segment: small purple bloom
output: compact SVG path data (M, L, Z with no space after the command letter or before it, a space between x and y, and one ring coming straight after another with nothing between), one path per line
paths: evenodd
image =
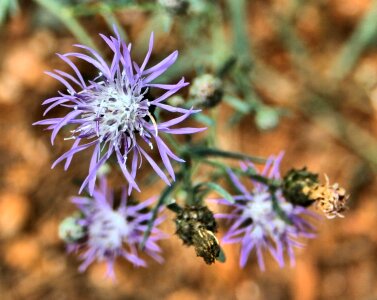
M82 228L82 233L78 234L76 240L67 241L69 252L80 252L80 258L83 262L79 269L82 272L86 270L89 265L95 261L106 261L108 267L107 276L114 278L114 263L117 257L122 257L136 266L146 266L146 262L138 256L138 248L143 239L145 233L147 229L147 222L152 216L152 212L148 210L148 206L154 202L153 198L134 205L129 204L126 188L123 191L119 206L114 210L114 197L113 192L108 188L106 179L100 178L100 186L94 189L93 198L81 197L74 197L72 200L80 210L80 216L76 218L76 224ZM167 236L156 227L165 219L162 217L158 217L155 222L150 235L145 244L144 252L160 263L164 261L160 254L161 250L156 242L161 239Z
M286 218L286 221L274 210L272 198L268 188L265 184L252 180L253 188L250 192L246 187L230 169L229 172L230 177L235 186L242 194L234 196L235 204L231 204L227 201L222 199L216 201L232 208L231 213L218 214L214 217L227 219L231 224L229 229L224 236L222 241L225 243L240 243L241 247L240 266L244 268L251 252L255 248L260 269L264 271L265 267L263 255L263 250L267 250L278 263L280 267L284 267L285 263L285 253L287 253L292 267L295 263L294 250L295 247L302 248L304 245L298 240L301 238L311 238L315 237L315 227L302 217L307 216L315 217L315 214L302 207L295 206L285 200L280 190L276 192L276 198L279 205ZM260 174L271 179L280 179L279 166L284 153L280 153L277 157L272 156L268 159L264 168ZM255 166L250 163L243 163L241 167L245 170L252 167L255 171Z
M113 53L112 63L108 64L96 51L86 46L80 45L74 45L85 50L91 55L74 52L58 56L72 68L74 75L58 70L46 73L61 82L67 88L67 93L59 92L59 96L53 97L46 100L42 103L48 106L44 114L58 106L67 107L72 110L64 117L47 119L34 123L38 125L48 125L47 129L52 130L51 139L52 145L56 136L61 129L69 124L72 128L70 137L65 138L74 140L71 149L61 156L53 163L52 167L65 160L65 170L68 168L74 155L90 147L94 147L88 175L81 186L80 193L88 184L90 195L94 191L97 170L114 154L121 169L129 184L128 193L139 188L135 181L137 170L140 166L142 157L146 159L159 176L169 185L170 181L163 171L146 151L144 147L151 148L156 145L164 165L172 179L176 179L170 159L182 162L184 161L175 155L160 137L160 133L169 134L190 134L202 131L206 128L172 128L199 110L178 108L162 103L169 97L188 84L183 77L177 84L160 84L152 82L167 70L177 59L178 51L175 51L159 63L147 69L147 65L153 49L153 33L151 34L148 52L140 67L130 56L131 44L127 45L120 37L115 27L116 37L100 35ZM91 80L86 81L78 69L70 59L70 57L81 59L93 65L98 71L98 76ZM158 123L153 113L155 109L181 114L167 121ZM154 88L160 89L165 92L155 99L151 98L149 91Z

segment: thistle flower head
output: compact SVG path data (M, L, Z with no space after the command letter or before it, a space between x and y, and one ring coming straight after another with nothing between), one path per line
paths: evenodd
M114 278L114 273L113 266L117 257L122 257L136 266L146 266L145 261L138 255L138 246L143 241L144 234L147 229L147 222L152 216L152 212L148 211L148 207L155 199L150 199L135 205L131 205L128 200L126 190L123 191L119 206L114 209L114 199L113 192L108 189L106 180L102 177L100 186L94 189L93 198L81 197L75 197L71 200L79 209L81 214L76 216L72 224L73 219L68 218L61 223L60 232L69 232L68 238L63 239L67 242L69 251L81 251L80 259L84 261L78 270L83 271L94 261L106 261L108 268L107 275ZM153 227L150 236L146 242L144 250L147 254L159 262L164 261L160 255L161 248L155 243L166 236L157 227ZM155 220L154 226L160 225L164 218L160 217ZM63 238L68 235L60 234Z
M218 202L231 207L231 212L222 214L216 214L215 217L227 219L231 224L222 241L225 243L241 243L241 250L240 263L241 267L245 266L253 249L257 250L256 251L259 266L261 270L265 269L263 254L264 249L268 251L278 263L281 268L285 265L285 253L287 253L292 266L295 263L294 248L304 246L297 240L300 238L310 238L314 237L314 228L303 216L313 215L309 211L302 207L293 205L285 200L280 190L272 194L267 185L255 181L251 179L253 186L252 191L248 189L230 169L229 174L232 181L241 194L234 196L235 204L230 203L224 199L217 200ZM276 157L273 156L268 159L264 168L259 174L270 179L280 179L279 167L283 154ZM249 168L256 168L250 163L245 163L241 166L245 171Z
M79 152L94 147L88 175L81 187L80 192L89 184L89 194L93 194L97 170L114 154L123 173L129 184L129 193L134 189L140 190L135 181L137 171L142 161L142 157L146 159L159 176L169 185L169 180L163 171L145 150L156 145L164 165L174 181L175 175L170 160L183 161L173 153L161 138L159 133L170 134L190 134L204 130L204 128L170 128L185 120L192 114L199 111L174 107L163 102L187 84L183 78L176 84L164 84L152 83L174 63L179 53L175 51L159 63L147 69L153 46L153 34L151 35L147 54L143 62L140 66L130 58L131 44L126 45L115 29L116 37L100 35L113 53L111 64L107 64L100 54L88 47L81 45L74 45L87 51L91 55L73 52L58 56L73 69L74 75L58 70L46 73L61 82L66 87L67 93L59 92L59 96L53 97L44 101L43 105L48 105L45 114L55 107L61 106L72 109L65 117L47 119L34 123L38 125L48 125L47 129L52 130L51 139L51 144L60 130L70 124L71 134L65 138L74 140L72 148L56 160L52 167L65 160L65 169L68 168L74 155ZM85 61L97 69L97 76L91 80L85 80L79 70L70 59L71 57ZM181 114L176 117L164 122L159 122L154 115L155 109ZM159 89L164 91L161 96L154 99L150 94L150 89Z

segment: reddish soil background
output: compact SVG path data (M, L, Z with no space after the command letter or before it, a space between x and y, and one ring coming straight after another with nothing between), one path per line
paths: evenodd
M42 117L41 100L53 95L59 87L58 83L44 74L45 70L65 68L54 54L68 52L76 40L65 30L58 32L46 27L33 25L33 5L26 5L21 14L10 20L0 30L0 291L0 299L153 299L184 300L209 299L239 300L254 299L294 299L298 300L323 299L377 299L377 191L376 168L372 160L377 158L377 150L372 143L377 137L377 49L372 47L366 51L346 78L336 82L329 79L328 71L338 53L373 1L361 0L331 0L326 1L314 1L304 9L298 18L296 30L310 50L310 62L303 65L304 70L298 70L289 54L277 39L277 32L269 13L285 8L286 1L257 1L250 5L250 18L248 29L258 56L255 85L262 98L272 105L290 109L290 114L282 119L280 125L274 131L260 132L255 128L252 116L244 118L234 129L221 123L218 129L220 145L225 149L265 156L285 149L286 155L281 169L306 166L315 172L328 175L331 181L340 183L352 193L345 219L325 220L318 222L318 238L308 241L305 249L297 252L297 266L280 270L274 262L267 259L267 271L261 273L254 258L242 271L238 265L238 248L226 246L227 262L208 266L196 257L193 249L183 247L175 236L173 224L165 225L166 231L172 234L171 239L162 242L166 260L165 264L161 266L151 260L147 269L136 269L125 263L119 263L116 268L118 283L103 279L105 265L95 264L82 274L77 271L78 263L76 257L66 255L64 246L57 236L57 225L73 208L68 199L77 192L77 181L85 175L89 154L80 155L67 173L60 167L50 170L51 162L70 145L58 137L55 147L50 146L48 133L30 125ZM322 93L329 101L332 110L315 110L308 98L309 93L318 95ZM220 110L220 119L226 120L233 112L223 104ZM334 123L335 114L341 114L346 123ZM348 124L357 124L358 130L351 130ZM133 20L138 28L142 20ZM366 139L362 132L367 132L371 137ZM157 192L157 188L146 192L150 194ZM91 32L98 30L87 25ZM365 148L373 155L365 155Z

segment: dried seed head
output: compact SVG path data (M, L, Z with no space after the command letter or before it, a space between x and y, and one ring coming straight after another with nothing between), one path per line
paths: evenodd
M214 234L217 230L217 224L212 212L205 206L186 206L178 213L175 220L176 226L176 233L186 246L194 246L196 251L197 256L201 256L207 264L213 263L220 253L220 248L219 243Z
M317 184L311 187L304 187L303 192L307 194L309 199L315 201L317 209L321 210L325 214L327 218L331 219L337 217L343 217L342 212L346 210L346 202L349 197L346 193L345 189L339 186L338 182L330 186L328 175L325 175L326 183L324 184Z
M214 263L216 259L219 255L221 250L219 243L216 237L213 232L202 227L198 227L194 234L192 238L197 256L203 257L204 261L208 264Z

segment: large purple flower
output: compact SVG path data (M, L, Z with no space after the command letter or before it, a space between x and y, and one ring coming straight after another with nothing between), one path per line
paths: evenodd
M72 202L76 204L80 211L80 216L75 219L75 224L69 225L70 230L67 231L70 237L76 237L72 240L66 239L69 251L81 252L80 257L83 261L79 269L82 273L89 265L95 261L106 261L108 268L107 275L114 278L114 263L117 257L122 257L129 261L136 266L146 266L145 261L138 256L138 248L143 239L145 231L147 230L147 222L152 216L152 212L147 208L155 200L152 198L138 204L133 205L127 202L127 192L124 188L119 206L114 210L114 199L113 192L108 189L106 180L101 178L99 187L94 189L93 198L81 197L73 197ZM156 227L165 219L162 217L158 217L155 222L150 235L145 244L144 252L162 264L163 260L160 254L161 250L156 242L161 239L167 236ZM66 238L68 234L64 234Z
M170 160L183 161L173 153L160 137L158 133L173 134L193 134L206 128L172 128L199 110L185 109L171 106L162 102L188 84L183 77L177 84L160 84L152 82L167 70L177 59L178 51L174 52L159 63L147 69L147 65L153 48L153 32L150 37L149 48L141 67L130 58L131 44L127 45L119 36L115 27L116 37L99 34L113 52L112 64L108 64L94 49L81 45L74 46L87 50L91 55L74 52L58 56L72 68L75 76L59 70L46 73L59 81L67 88L67 93L59 92L59 96L50 98L44 101L43 105L49 105L44 114L58 106L68 107L72 110L64 117L47 119L34 123L38 125L48 125L47 129L52 130L51 139L52 144L59 131L67 125L72 125L71 135L65 139L75 140L71 149L56 160L52 167L65 160L65 170L69 167L74 154L94 146L88 174L81 187L80 194L87 184L91 195L95 184L97 170L114 154L125 177L129 183L129 194L133 188L139 190L138 186L134 180L143 156L161 178L169 185L169 180L163 171L145 150L145 146L152 148L156 145L164 165L174 181L175 175ZM85 81L80 72L69 57L81 59L93 65L98 71L98 76L92 80ZM153 113L156 108L161 110L181 114L168 121L157 123ZM155 99L151 98L149 92L152 87L164 90L163 94Z
M231 224L229 229L224 236L222 241L225 243L241 243L240 267L245 266L252 250L255 248L260 269L264 271L265 267L263 256L263 250L267 250L271 254L282 268L285 264L285 253L287 253L292 267L295 263L294 250L295 247L304 247L299 238L315 238L314 227L303 216L314 216L316 215L302 207L293 205L285 200L280 190L276 192L276 200L282 212L277 213L276 208L274 209L272 197L267 186L265 184L252 180L253 188L250 192L246 187L230 169L229 174L232 181L236 187L242 194L234 196L235 204L231 204L223 199L218 200L219 203L232 207L230 213L218 214L214 217L227 219ZM260 174L271 179L280 179L279 166L284 153L282 153L276 157L272 156L268 159L264 168ZM255 166L250 163L241 164L243 169L251 168L255 169Z

